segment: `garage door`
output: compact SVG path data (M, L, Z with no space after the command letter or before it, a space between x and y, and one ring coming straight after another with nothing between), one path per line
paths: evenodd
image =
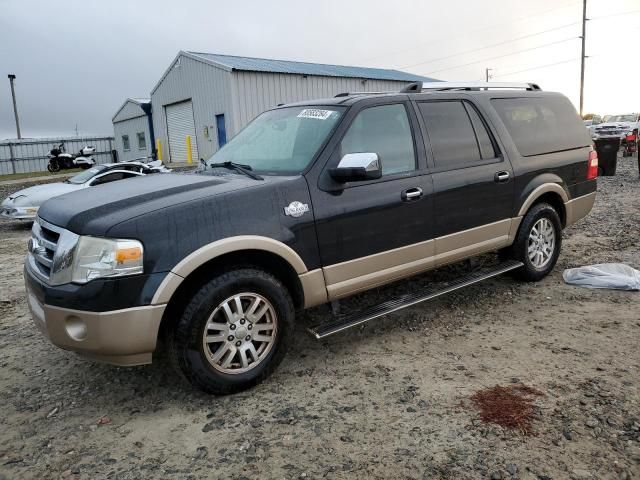
M166 106L165 110L168 134L170 162L187 162L188 158L186 137L191 136L192 161L197 162L199 158L197 149L196 134L192 104L191 100L180 103Z

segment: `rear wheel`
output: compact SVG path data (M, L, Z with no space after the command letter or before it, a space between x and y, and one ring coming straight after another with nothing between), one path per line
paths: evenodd
M261 270L248 267L238 269L218 276L200 288L189 303L170 336L169 345L171 356L178 370L196 387L213 394L229 394L250 388L268 377L283 359L293 330L294 310L293 303L287 290L275 277Z
M546 203L539 203L531 208L523 219L514 243L505 253L507 257L521 261L525 266L513 272L517 277L526 281L539 281L548 275L555 266L560 253L562 238L562 225L557 212L552 206Z

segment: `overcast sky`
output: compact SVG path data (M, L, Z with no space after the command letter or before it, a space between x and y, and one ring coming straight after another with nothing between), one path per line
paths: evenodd
M483 80L486 66L492 68L495 81L535 81L544 89L564 92L578 105L581 0L483 0L405 0L401 2L370 0L173 1L161 0L122 1L118 0L0 0L0 139L16 136L7 73L17 74L16 88L23 136L39 136L74 133L76 125L80 134L112 134L111 118L126 97L145 97L180 49L237 55L400 69L448 80ZM640 44L640 0L589 0L588 29L585 110L606 114L640 110L640 62L637 58Z

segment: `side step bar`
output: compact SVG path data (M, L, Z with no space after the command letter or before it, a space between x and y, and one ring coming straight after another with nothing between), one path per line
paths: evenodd
M403 295L396 299L381 303L350 314L336 316L334 320L311 327L307 330L317 339L321 339L374 319L440 296L524 266L522 262L509 260L489 268L483 269L455 279L449 282L431 287L419 292Z

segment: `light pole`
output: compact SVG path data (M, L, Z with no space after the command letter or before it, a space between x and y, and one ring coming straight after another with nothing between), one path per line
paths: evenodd
M15 92L14 83L16 76L15 74L9 74L8 77L10 82L13 104L15 120L17 133L17 138L21 140L21 134L17 106Z

